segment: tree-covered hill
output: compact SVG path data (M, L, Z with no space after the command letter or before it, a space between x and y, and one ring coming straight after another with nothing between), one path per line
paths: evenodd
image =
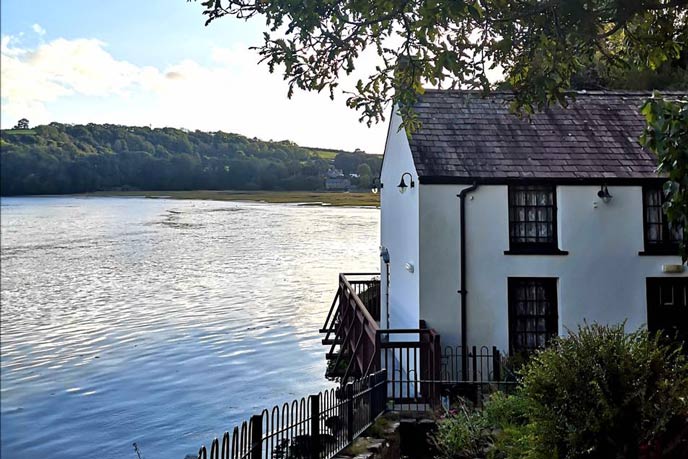
M45 194L56 194L111 190L181 190L204 189L269 190L317 190L323 188L324 177L328 169L338 164L346 164L346 171L367 170L371 170L371 177L377 177L382 157L361 152L341 152L301 147L290 141L270 142L222 132L192 132L170 128L153 129L146 127L133 127L105 124L71 125L52 123L27 130L0 130L0 190L2 195Z

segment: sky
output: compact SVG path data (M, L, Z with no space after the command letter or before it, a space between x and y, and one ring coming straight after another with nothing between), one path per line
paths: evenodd
M287 98L287 86L278 73L270 74L266 65L258 65L258 55L248 47L260 44L265 26L261 19L244 21L229 17L218 20L206 27L201 2L181 0L120 0L114 1L56 0L1 0L0 7L1 60L0 64L1 126L9 129L21 118L28 118L32 126L56 121L63 123L102 123L231 132L267 140L292 140L301 145L350 150L359 148L371 153L383 153L387 126L385 122L369 128L358 121L359 114L345 106L345 97L339 94L333 102L328 95L296 91L291 100ZM365 70L343 82L351 87L357 78L365 76ZM371 68L371 58L364 56L359 68Z

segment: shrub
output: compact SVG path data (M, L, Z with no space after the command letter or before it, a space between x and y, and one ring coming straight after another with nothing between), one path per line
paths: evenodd
M540 424L532 421L533 412L536 408L531 400L525 397L519 391L510 396L500 393L494 394L485 405L484 411L490 425L494 426L495 430L493 446L486 456L491 459L556 459L555 451L546 448L542 437L547 429L542 429Z
M518 393L511 395L507 395L501 392L496 392L490 398L484 406L484 411L489 423L495 426L500 427L515 425L524 425L528 423L530 411L533 409L532 404L529 400L523 397Z
M491 459L556 459L555 454L542 446L546 443L541 438L542 433L538 424L530 422L530 414L533 408L530 401L518 394L507 396L502 393L495 393L485 404L483 410L471 410L464 405L439 421L434 439L442 459L486 458Z
M606 326L586 324L565 338L558 339L548 348L536 354L523 369L521 395L532 403L528 419L542 431L542 440L563 458L637 458L639 446L651 440L664 431L668 422L674 417L688 415L688 367L685 357L680 350L663 344L643 329L627 335L624 331L624 325Z
M452 410L438 422L437 429L433 436L433 440L436 446L441 459L472 459L478 457L483 457L493 442L492 432L486 416L483 411L471 409L468 405L461 403L458 409Z
M648 444L667 431L667 425L673 420L685 420L688 415L688 362L680 349L664 344L643 330L626 335L624 325L606 326L586 324L566 337L555 340L550 347L534 355L521 369L521 386L514 395L495 394L486 402L482 410L473 410L463 405L454 413L439 421L435 440L442 459L484 458L491 459L590 459L637 458L642 445Z

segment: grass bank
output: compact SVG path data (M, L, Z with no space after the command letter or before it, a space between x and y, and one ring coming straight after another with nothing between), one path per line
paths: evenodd
M371 193L353 192L346 193L340 192L307 192L285 191L230 191L197 190L193 191L114 191L86 193L90 196L128 196L133 197L137 196L151 198L163 198L197 200L238 201L250 201L276 203L289 203L322 204L336 206L372 206L379 207L379 196Z

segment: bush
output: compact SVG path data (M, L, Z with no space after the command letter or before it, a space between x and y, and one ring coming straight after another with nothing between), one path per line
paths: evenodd
M624 333L624 325L610 326L586 325L566 337L555 341L552 346L536 354L523 370L521 395L531 402L533 408L529 414L530 422L537 424L543 431L542 439L563 458L636 458L640 446L664 432L667 424L674 417L688 415L688 367L685 356L678 349L663 344L643 330L628 334Z
M438 429L434 437L441 459L483 458L492 459L555 459L556 455L551 451L544 448L543 434L538 424L531 422L530 417L533 408L529 400L517 394L508 396L497 392L485 404L483 410L471 410L464 405L459 409L453 411L438 422Z
M461 403L458 409L452 410L442 419L438 423L437 430L432 438L442 459L471 459L484 456L493 443L492 429L483 411L473 409L464 403Z
M495 394L485 404L482 410L473 410L464 405L439 421L435 440L442 459L484 458L491 459L590 459L637 458L642 445L647 445L667 431L667 425L673 420L683 420L688 416L688 364L680 349L663 344L655 337L642 330L626 335L623 325L605 326L586 324L567 337L558 339L548 348L535 354L521 369L521 386L514 395Z
M498 392L491 396L484 407L485 416L490 424L500 428L511 426L526 425L529 421L530 413L533 409L531 401L523 397L518 393L512 395L508 395Z

